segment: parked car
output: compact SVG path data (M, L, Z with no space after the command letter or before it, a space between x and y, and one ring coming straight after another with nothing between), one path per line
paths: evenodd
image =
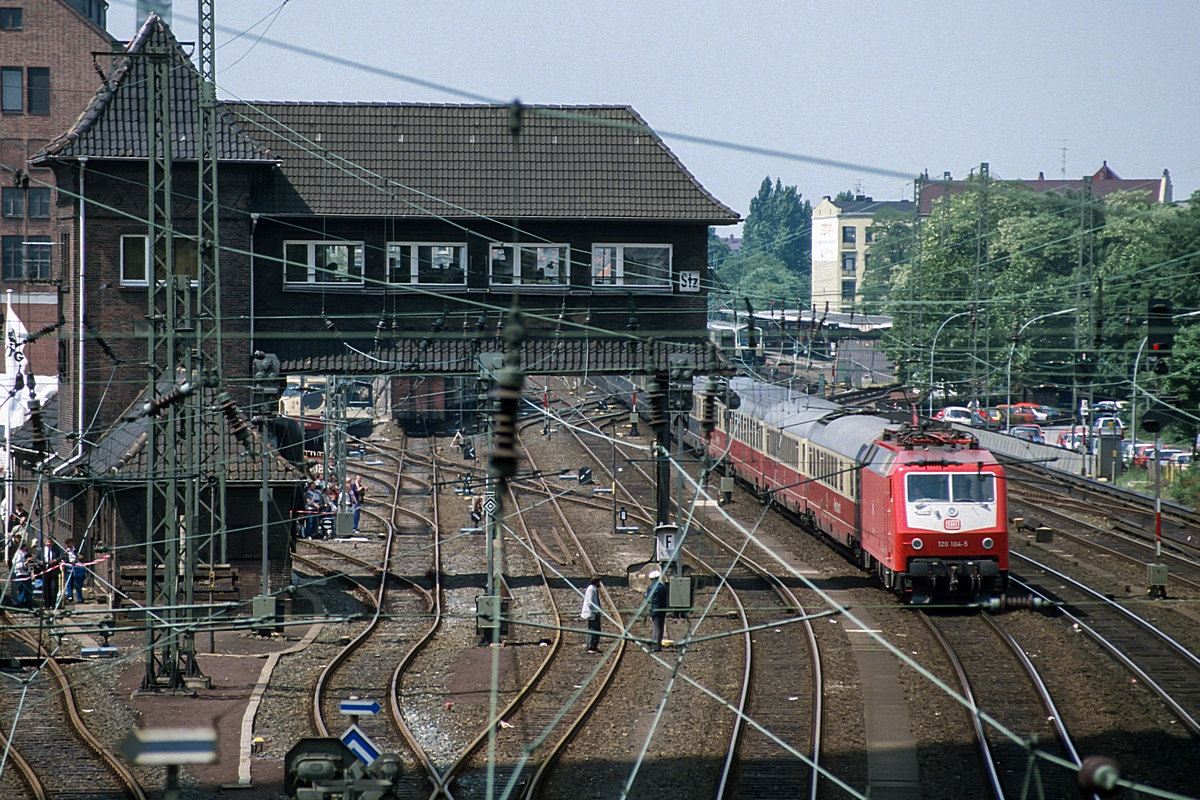
M1030 402L1019 402L1011 404L1014 410L1021 409L1032 414L1035 422L1044 422L1050 419L1049 411L1043 406Z
M1117 417L1111 416L1098 417L1093 424L1093 431L1096 436L1115 436L1119 438L1124 438L1124 425Z
M965 407L959 406L949 406L940 410L935 414L934 419L946 422L970 425L973 423L973 414L971 410Z
M1014 405L1010 406L1004 405L999 405L996 408L1001 414L1006 423L1011 425L1020 424L1035 423L1036 419L1034 415L1029 409Z
M1192 456L1188 453L1180 452L1171 456L1169 463L1181 469L1187 469L1192 461Z
M1096 412L1103 412L1111 414L1115 414L1125 410L1128 406L1128 401L1101 400L1094 403L1092 407Z
M1154 447L1154 443L1136 443L1133 448L1132 462L1135 466L1146 467L1149 463L1151 459Z
M973 423L975 427L996 431L1001 430L1004 426L1005 422L1003 413L998 409L990 408L976 411Z
M1044 434L1040 426L1035 424L1025 424L1023 425L1015 425L1009 428L1009 435L1034 443L1045 444Z

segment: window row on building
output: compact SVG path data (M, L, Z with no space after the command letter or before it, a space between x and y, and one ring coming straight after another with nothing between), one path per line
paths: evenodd
M297 240L283 242L283 282L285 288L321 284L364 285L364 242ZM413 285L448 287L466 287L469 269L466 243L444 242L388 242L386 284L398 287ZM490 245L486 267L490 286L568 287L571 281L572 249L566 244L529 244L499 243ZM671 290L672 245L594 244L591 254L591 285L597 287L636 287ZM145 235L122 236L121 283L128 286L146 286L149 246ZM196 275L196 242L178 237L174 241L176 274Z
M51 189L47 187L36 187L26 188L7 186L0 189L0 216L7 218L42 218L49 219L51 215Z
M45 67L36 67L2 66L0 70L0 112L8 114L50 115L50 69Z

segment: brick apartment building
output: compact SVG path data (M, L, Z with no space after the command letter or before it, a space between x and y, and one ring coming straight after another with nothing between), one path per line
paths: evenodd
M108 58L92 54L109 52L119 45L105 30L107 7L105 0L5 0L0 9L0 290L12 290L13 310L30 333L58 322L60 298L55 282L67 275L67 265L74 252L71 227L59 225L63 198L58 197L53 172L44 165L30 166L27 160L68 128L86 106L100 83L99 71L109 69ZM46 336L28 346L24 355L35 375L55 375L63 350L71 346L66 336ZM62 300L69 305L74 300L67 295Z

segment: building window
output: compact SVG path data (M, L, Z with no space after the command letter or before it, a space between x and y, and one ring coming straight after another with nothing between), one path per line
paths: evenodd
M842 255L842 271L843 275L855 276L856 272L856 254L852 253Z
M147 286L147 265L150 261L148 239L146 235L121 236L121 284L127 286ZM174 274L189 276L194 283L198 281L198 267L197 246L195 241L179 238L173 240L174 258ZM165 273L160 269L156 277L160 281L165 280ZM165 244L160 245L165 248Z
M29 218L49 218L51 215L51 190L47 187L33 187L27 190L28 194Z
M843 280L841 286L841 298L843 303L853 303L856 296L856 281L850 280Z
M284 243L285 268L284 273L285 284L299 285L306 284L363 284L363 242L288 241Z
M27 69L28 93L28 101L27 110L30 115L50 115L50 72L48 68L39 68L31 67Z
M597 286L633 286L671 288L671 264L672 250L670 245L617 245L603 244L593 246L592 259L592 285Z
M854 226L844 226L842 229L842 242L852 244L857 241L857 228Z
M4 217L23 217L25 213L25 192L22 188L5 186L0 192L0 214Z
M420 243L389 243L387 252L388 264L388 283L402 285L411 284L434 285L465 285L467 277L466 258L466 246L458 244Z
M873 227L869 226L865 228L865 243L873 243Z
M49 281L51 277L52 255L51 240L49 236L31 236L26 239L25 250L25 278L30 281Z
M21 113L23 109L23 70L18 67L2 67L0 71L0 111L7 113Z
M0 277L6 281L49 280L51 276L51 244L49 236L31 236L27 238L19 236L3 236L0 245Z
M569 247L565 245L529 245L495 244L490 247L489 258L489 280L492 285L513 285L559 287L568 285L570 274ZM514 252L519 249L519 258L514 256Z
M22 12L22 8L16 8L9 7L5 8L0 8L0 30L19 30L23 28Z
M22 236L3 236L0 242L0 276L5 280L21 280L24 273L24 241Z

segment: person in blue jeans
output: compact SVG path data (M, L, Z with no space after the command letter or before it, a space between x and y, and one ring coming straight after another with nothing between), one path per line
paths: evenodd
M358 535L361 510L361 503L358 490L355 481L347 476L345 483L345 487L343 495L343 501L346 507L352 512L353 518L353 533Z
M646 593L646 599L649 605L649 613L652 631L651 636L652 643L650 648L650 652L661 652L665 629L665 623L669 602L669 591L666 583L660 580L661 574L660 570L652 570L648 576L651 581Z
M31 563L27 543L21 542L13 557L12 566L12 579L14 586L15 600L18 607L31 610L33 606L32 597Z
M81 603L85 602L82 589L87 573L86 567L79 564L80 559L73 538L68 538L65 543L66 549L64 557L66 577L64 602L76 602Z

